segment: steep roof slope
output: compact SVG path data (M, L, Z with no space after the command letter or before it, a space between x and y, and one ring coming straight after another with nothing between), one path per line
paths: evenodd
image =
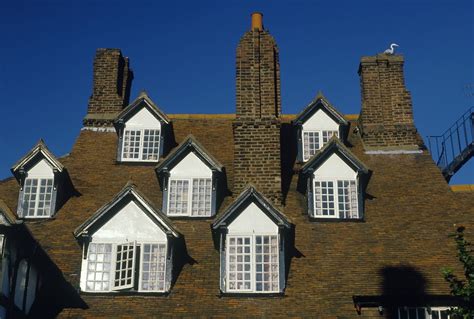
M219 295L219 253L214 248L210 226L214 220L171 219L184 236L189 254L196 262L185 266L168 296L132 295L81 295L89 309L64 309L60 316L99 317L133 316L138 317L162 316L213 317L241 316L246 317L269 317L310 316L327 318L336 316L357 317L352 299L352 295L379 295L385 292L392 269L410 267L416 272L425 292L429 294L448 294L449 290L441 275L440 268L448 265L459 271L454 245L447 235L453 231L453 224L463 223L471 231L474 227L474 208L452 192L428 153L395 155L369 155L364 153L359 136L349 135L350 150L373 172L368 184L365 205L365 220L361 222L312 222L308 220L305 196L297 191L297 167L282 165L289 178L284 180L289 190L286 196L286 204L282 211L296 227L294 257L291 261L284 297L231 297ZM81 131L69 156L60 160L67 169L79 196L70 198L52 220L26 222L30 230L70 282L78 288L81 260L81 249L73 235L73 231L124 187L130 179L157 207L161 207L161 193L153 166L141 166L116 163L117 137L115 133ZM241 190L233 190L233 149L232 116L191 115L187 116L171 116L176 142L181 143L188 134L192 134L225 167L229 186L235 197ZM11 207L16 207L19 187L14 179L0 181L0 197ZM283 136L282 152L289 152L288 158L294 158L290 136ZM217 216L231 203L232 197L227 197ZM286 119L282 129L283 135L289 134L289 124Z

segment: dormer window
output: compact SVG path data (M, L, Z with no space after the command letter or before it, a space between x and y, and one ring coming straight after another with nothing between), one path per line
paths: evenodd
M132 127L125 129L123 138L122 159L123 161L132 160L153 161L157 161L159 157L160 151L160 129L137 129Z
M53 216L62 203L66 200L68 192L72 186L66 170L62 165L47 148L43 141L40 141L31 151L16 164L12 168L12 173L17 179L21 187L18 200L18 208L17 213L19 217L30 218L48 218Z
M139 97L122 111L114 122L119 139L117 156L117 160L121 162L157 162L167 149L167 147L172 141L169 140L173 137L169 134L170 126L170 121L166 115L158 108L143 91Z
M303 130L303 160L306 161L313 156L316 152L318 150L329 141L332 136L336 136L338 139L339 135L338 130L329 130L317 131Z
M337 139L334 136L331 141L324 146L319 153L312 157L303 167L300 174L299 187L301 191L306 193L308 201L308 213L310 218L319 219L361 219L363 216L363 185L365 182L364 178L368 173L367 167L359 160Z
M165 292L169 291L173 277L174 256L183 252L175 250L177 246L181 247L182 237L161 212L153 208L149 201L138 191L134 185L129 184L109 203L104 206L73 233L83 246L84 253L81 274L81 290L87 292L104 292L125 291L148 292ZM127 227L123 227L126 223Z
M52 214L51 209L51 204L53 192L53 178L36 178L32 177L25 180L23 195L22 205L23 207L24 217L48 217Z
M260 294L283 293L285 286L285 276L286 246L288 231L292 226L286 217L276 209L259 193L252 187L248 187L212 225L216 242L215 246L219 247L221 256L221 292L226 293L256 293Z
M338 138L343 137L343 134L348 123L340 113L332 106L322 94L319 94L300 114L294 121L294 125L296 126L298 138L298 159L304 162L308 161L319 150L334 136Z
M157 166L156 171L159 180L163 190L163 210L169 216L206 217L210 217L215 214L218 204L221 202L225 185L225 177L223 171L223 166L208 152L197 141L193 136L188 136L183 143L162 162Z

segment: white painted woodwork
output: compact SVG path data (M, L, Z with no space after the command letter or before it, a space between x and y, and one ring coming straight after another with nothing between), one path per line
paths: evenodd
M161 124L159 120L153 115L152 115L148 109L144 107L134 115L125 123L125 127L128 128L146 128L161 129Z
M19 263L18 267L16 280L15 284L15 288L14 303L18 308L23 309L24 291L25 293L26 285L26 278L28 266L27 260L23 259Z
M25 312L28 314L33 303L36 297L36 293L37 277L37 272L36 268L32 265L29 270L28 283L26 298L25 308Z
M53 178L54 176L52 167L51 167L45 159L42 159L30 169L28 171L28 178L45 177L49 177Z
M242 234L240 235L249 234L278 234L278 227L257 205L252 203L242 211L242 212L228 227L228 234Z
M98 230L92 235L92 242L101 243L119 243L132 241L143 242L167 242L166 234L131 200L121 211L117 213Z
M355 179L357 175L356 171L355 171L345 162L343 160L338 154L334 153L314 172L314 177L334 178L339 180L346 179Z
M339 131L339 124L336 122L323 111L319 109L308 119L302 125L304 131L318 131L322 130L335 131Z
M185 179L198 177L201 178L212 178L212 172L210 168L204 163L191 151L187 156L180 161L170 172L170 178Z

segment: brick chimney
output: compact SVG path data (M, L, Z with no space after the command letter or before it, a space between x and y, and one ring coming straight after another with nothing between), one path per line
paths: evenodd
M411 95L405 86L403 69L404 58L399 55L378 54L378 56L362 57L359 69L362 103L362 107L359 119L359 126L366 150L418 150L422 144L414 124Z
M234 192L240 193L248 183L254 184L257 189L276 204L280 204L282 199L281 190L280 135L280 118L281 108L280 85L280 72L277 46L275 40L263 27L262 14L255 12L252 16L252 23L251 30L245 33L241 39L237 48L236 57L236 118L233 124L234 140Z
M115 117L129 102L131 84L133 77L133 73L129 66L129 59L123 56L119 49L102 49L97 49L94 61L93 92L89 100L88 108L88 112L83 121L84 126L111 126Z

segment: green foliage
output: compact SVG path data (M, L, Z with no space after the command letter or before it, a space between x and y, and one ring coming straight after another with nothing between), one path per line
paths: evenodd
M455 318L469 319L474 318L474 258L472 254L471 244L465 239L464 234L465 227L457 227L455 234L451 235L455 240L457 248L457 255L464 268L464 275L465 279L459 279L458 276L454 275L453 270L447 268L443 269L443 276L450 286L452 295L458 297L463 303L461 306L451 309L451 315Z

